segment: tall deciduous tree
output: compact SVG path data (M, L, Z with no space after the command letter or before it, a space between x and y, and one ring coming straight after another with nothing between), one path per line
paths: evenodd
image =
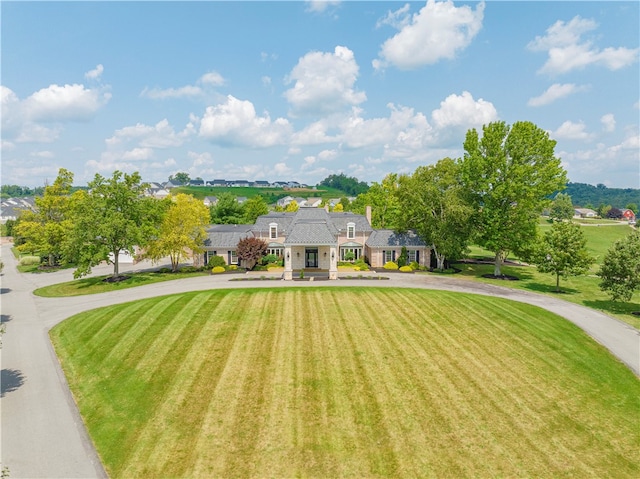
M248 199L244 204L244 222L247 224L252 224L256 221L259 216L263 215L268 214L269 210L268 206L264 198L260 195L256 195Z
M146 256L154 260L169 256L173 272L177 271L180 262L189 257L190 253L199 253L203 251L204 242L206 238L206 226L209 222L209 211L202 201L195 199L192 195L178 194L174 197L169 197L171 203L165 214L156 239L150 242L147 251Z
M103 261L111 262L114 266L113 277L119 277L119 254L126 251L133 253L136 246L144 247L156 233L163 214L162 203L157 200L143 196L146 185L142 183L139 173L128 174L116 170L110 179L97 174L89 184L89 192L84 194L76 206L73 219L74 225L70 247L75 254L78 266L74 274L76 278L90 273L92 267Z
M54 266L62 258L66 239L72 225L69 215L71 201L70 192L73 181L73 173L61 167L53 184L45 187L43 197L35 197L35 211L25 211L15 229L15 234L26 241L17 248L21 251L30 251L47 257L49 266Z
M245 211L243 206L239 203L234 195L230 193L221 193L216 204L210 207L210 219L212 224L241 224L244 220Z
M174 175L169 176L169 181L174 181L177 183L184 185L188 184L190 181L190 177L188 173L184 172L179 172Z
M399 185L398 174L392 173L385 176L381 183L374 182L366 193L363 193L357 196L350 206L351 211L360 214L364 214L367 205L372 207L372 225L374 228L391 229L397 229L399 218L400 208L397 195Z
M464 144L465 155L462 164L462 177L464 185L471 193L478 216L478 227L477 240L479 244L495 254L494 275L501 276L501 264L510 252L521 253L536 241L538 217L547 202L546 198L554 192L564 189L566 182L566 172L561 166L560 159L555 157L554 150L556 143L546 132L530 122L517 122L510 127L503 122L494 122L484 126L482 139L475 129L468 130Z
M569 220L574 217L575 211L572 202L571 198L569 195L562 193L558 193L555 197L551 206L550 213L550 217L554 220L558 221Z
M586 239L579 225L571 222L555 222L550 230L546 231L536 253L536 264L539 271L543 273L550 273L556 275L556 292L560 292L560 277L576 276L587 272L594 259L589 254L586 248Z
M239 241L237 248L237 256L245 265L247 269L251 270L255 265L266 253L268 246L262 239L254 237L248 237Z
M640 290L640 230L635 229L628 236L615 242L609 249L599 270L598 275L601 279L600 288L609 294L614 301L629 301L635 291Z
M444 158L435 165L418 167L412 175L401 177L398 192L402 230L411 229L427 244L431 245L436 257L438 269L444 270L445 259L458 259L466 249L472 232L473 209L466 192L461 184L459 164L449 158Z

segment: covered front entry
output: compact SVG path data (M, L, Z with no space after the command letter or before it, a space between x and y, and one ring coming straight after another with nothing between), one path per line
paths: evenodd
M318 268L318 248L305 248L305 268Z

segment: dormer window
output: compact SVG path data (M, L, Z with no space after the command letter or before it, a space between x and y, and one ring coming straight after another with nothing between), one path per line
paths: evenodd
M270 223L269 226L269 238L272 239L277 239L278 237L278 227L277 223Z
M355 223L348 223L347 226L347 239L354 239L355 237Z

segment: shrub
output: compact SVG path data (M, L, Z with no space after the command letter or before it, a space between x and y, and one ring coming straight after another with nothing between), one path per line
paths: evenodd
M356 266L359 271L369 271L369 265L361 258L356 261L355 261L354 265Z
M185 266L181 268L180 267L180 272L185 273L194 273L199 271L199 268L192 266Z
M407 265L407 261L408 255L407 249L404 245L401 250L401 254L399 256L397 261L397 265L401 268Z
M398 266L395 262L391 261L389 261L384 264L383 268L389 270L398 270Z
M267 271L268 269L268 265L266 264L259 264L255 266L254 265L253 271Z
M412 266L404 265L406 266L399 267L399 271L404 272L413 272L413 268L410 267Z
M418 270L420 269L420 265L415 260L408 265L414 270Z
M227 269L233 271L237 270L238 268L238 266L234 264L230 265L225 269Z
M215 255L211 257L210 256L208 263L208 267L211 268L218 266L220 266L224 268L226 266L226 262L222 256Z
M169 268L165 267L161 268L156 272L163 274L171 273L173 271Z
M220 266L215 266L214 268L213 266L212 273L215 274L223 273L226 271L224 267Z
M355 258L355 254L351 251L347 251L344 255L344 260L347 261L353 261Z
M41 260L42 259L38 256L25 256L20 258L19 264L22 266L33 265L40 264Z
M264 256L261 258L261 263L264 265L276 263L278 262L278 257L273 254L269 254Z

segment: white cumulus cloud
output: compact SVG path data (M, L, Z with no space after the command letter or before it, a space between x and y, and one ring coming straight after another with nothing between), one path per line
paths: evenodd
M343 110L347 107L360 104L366 100L366 93L355 91L354 86L359 73L359 67L351 50L343 46L336 46L333 53L327 52L311 52L301 58L286 79L286 83L294 83L293 87L283 94L292 107L294 114L325 114Z
M225 84L225 79L217 72L213 71L205 74L200 77L194 85L186 85L181 87L159 88L151 88L145 87L139 95L152 99L157 99L162 100L166 99L193 98L200 97L206 94L207 90L211 87L217 87Z
M342 2L338 0L304 0L307 5L307 11L318 13L321 13L325 11L330 7L339 5Z
M249 101L242 101L228 94L226 101L215 106L208 106L200 122L199 135L215 143L230 146L245 146L259 148L285 144L291 135L292 128L287 119L281 118L272 121L267 112L262 116L257 115L253 104Z
M591 136L586 130L586 126L583 121L576 123L569 121L565 121L556 131L552 133L553 137L558 139L577 140L588 140Z
M411 16L406 5L395 12L390 13L379 24L389 24L400 30L397 34L384 42L379 53L379 58L373 61L374 68L381 69L389 65L402 69L413 69L435 63L442 59L453 59L458 52L466 48L481 29L485 4L481 2L477 4L475 10L469 6L455 7L452 1L442 1L428 0L425 6L417 13Z
M527 104L534 107L546 105L554 102L557 100L578 92L587 90L587 87L583 85L579 86L572 83L568 84L563 84L555 83L549 87L541 96L530 98Z
M24 101L22 105L29 120L36 121L86 121L94 117L99 109L107 103L111 97L110 93L101 89L89 89L80 84L67 84L63 86L53 84L34 93Z
M601 49L594 45L592 40L582 40L583 35L596 29L598 25L594 20L582 18L576 15L572 20L566 22L559 20L549 27L544 36L538 36L528 44L528 48L533 51L547 51L548 59L538 72L552 75L565 73L592 65L603 66L610 70L617 70L635 63L638 59L639 48L633 49L622 47L615 48L611 47Z
M497 120L498 116L496 109L492 103L482 99L474 100L473 96L467 91L463 91L462 95L451 94L445 100L440 103L440 108L432 112L432 119L436 128L443 129L453 127L460 127L465 128L480 127L485 124Z
M615 130L616 124L615 116L613 114L609 113L602 116L600 120L602 125L605 132L612 132Z
M124 142L135 141L140 147L159 148L168 148L182 145L186 138L192 134L188 127L182 132L176 133L173 128L169 123L167 119L163 119L155 125L151 126L139 123L133 126L128 126L115 131L112 137L105 140L108 146L113 147Z
M96 80L100 78L104 70L104 68L102 64L98 64L95 69L93 69L85 73L85 78L89 80Z

